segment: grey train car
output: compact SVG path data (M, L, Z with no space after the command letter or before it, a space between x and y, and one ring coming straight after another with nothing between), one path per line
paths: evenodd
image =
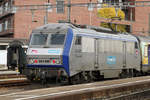
M27 63L26 68L22 71L31 79L38 77L42 79L55 77L61 81L68 81L72 83L78 83L87 82L95 80L100 80L106 78L120 78L137 76L142 73L142 66L141 62L142 62L140 42L138 38L134 36L127 34L109 34L112 32L102 31L98 31L93 29L83 28L79 28L71 24L67 23L54 23L52 24L48 24L37 28L32 31L29 47L27 51Z

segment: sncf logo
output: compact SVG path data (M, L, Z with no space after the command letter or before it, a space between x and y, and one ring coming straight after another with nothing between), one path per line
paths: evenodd
M36 50L32 50L31 53L38 53L38 51Z

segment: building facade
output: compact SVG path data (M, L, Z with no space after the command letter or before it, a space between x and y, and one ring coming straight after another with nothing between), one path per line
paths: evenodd
M48 23L54 23L59 21L63 21L68 19L68 8L66 4L68 3L68 0L0 0L0 37L28 39L32 30L33 29L39 26L43 25L47 22ZM104 2L109 3L126 2L127 0L75 0L71 0L71 3L75 6L71 6L70 15L70 19L72 23L81 24L86 24L90 25L99 26L101 22L111 22L119 24L122 24L130 26L130 29L133 34L140 35L148 36L150 31L150 7L145 7L125 8L120 8L125 12L126 18L125 16L125 20L121 21L108 19L107 20L103 18L99 18L97 14L98 9L100 9L99 6L93 8L91 7L84 6L81 4L86 4L86 3L90 4L90 2L95 3L100 3ZM54 5L53 6L53 7L42 7L39 5L48 5L50 4ZM37 5L35 6L24 6L22 5ZM19 8L12 8L13 6L17 6ZM135 1L133 0L128 0L129 1ZM140 0L135 0L137 1L142 1Z

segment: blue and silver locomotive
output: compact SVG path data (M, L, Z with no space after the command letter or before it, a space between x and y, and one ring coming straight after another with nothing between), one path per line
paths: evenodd
M109 34L112 32L102 31L94 30L90 28L79 28L71 24L67 23L54 23L52 24L48 24L37 28L33 30L31 36L28 50L27 51L27 65L25 68L24 72L28 77L32 79L37 77L42 79L49 78L54 78L62 80L60 81L68 80L72 83L78 83L90 81L95 80L99 80L105 78L128 77L137 76L141 74L143 69L142 64L140 41L137 37L127 34ZM150 69L148 68L146 71Z

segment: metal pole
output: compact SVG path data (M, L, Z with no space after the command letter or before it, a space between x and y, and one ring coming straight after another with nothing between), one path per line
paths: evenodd
M92 12L90 10L90 25L92 25Z
M49 0L48 0L46 4L46 8L45 15L45 19L44 22L45 20L44 24L48 24L48 8Z
M32 16L32 22L34 22L34 10L33 9L31 10Z
M116 13L116 17L118 17L118 12L119 8L115 8ZM115 24L115 31L117 31L117 24Z
M89 4L91 8L90 9L90 26L92 22L92 4L91 0L90 0L90 4Z
M48 7L46 5L46 11L45 20L45 24L48 24L48 8L47 10Z
M69 23L71 22L70 18L71 8L71 0L68 0L68 12L67 19Z

